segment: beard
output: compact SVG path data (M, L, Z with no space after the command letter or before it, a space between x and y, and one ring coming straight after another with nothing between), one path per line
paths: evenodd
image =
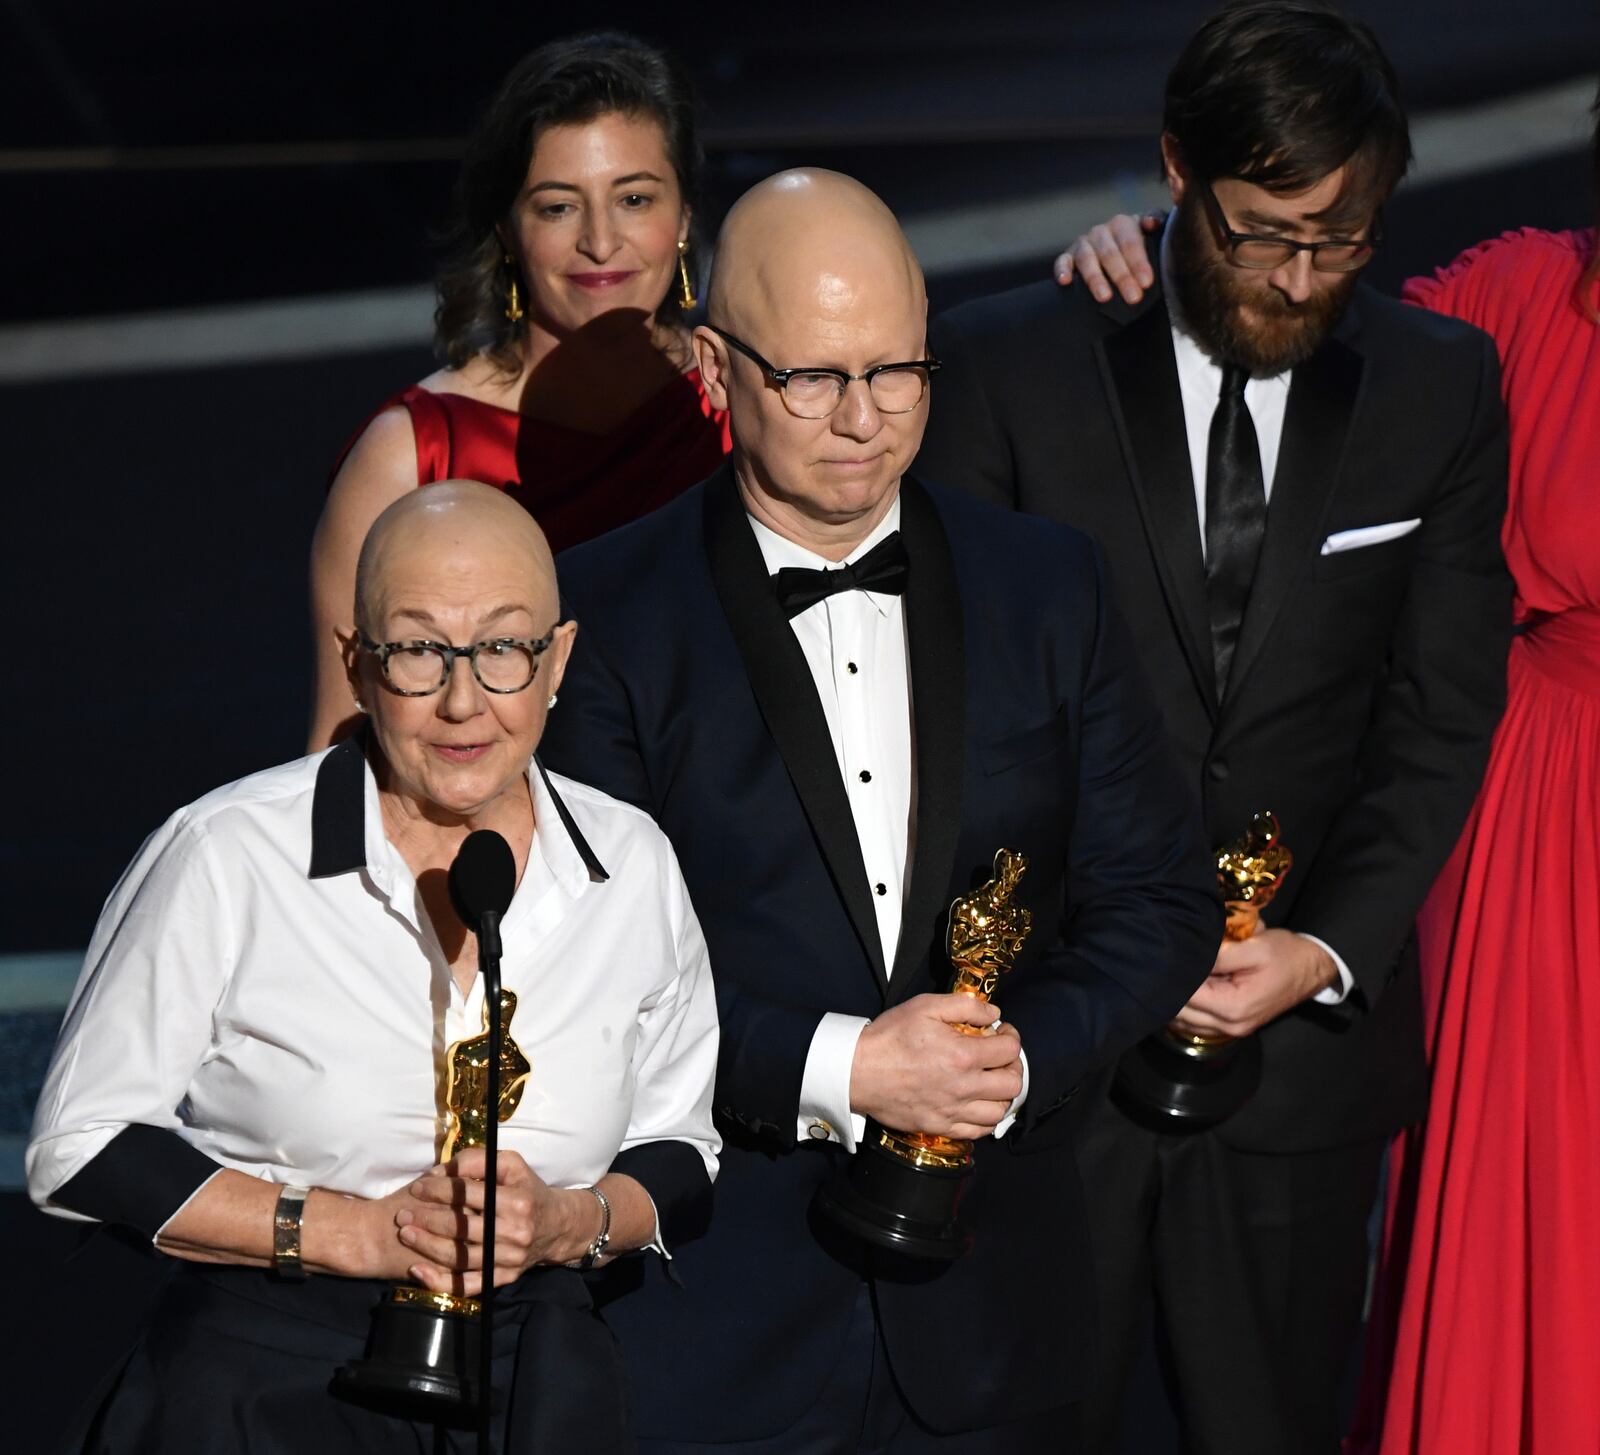
M1184 327L1217 360L1238 364L1256 375L1273 376L1307 361L1333 332L1347 308L1360 274L1354 272L1338 277L1337 283L1316 289L1304 303L1294 303L1265 281L1267 271L1236 268L1217 246L1202 207L1180 205L1173 220L1170 242L1172 286Z

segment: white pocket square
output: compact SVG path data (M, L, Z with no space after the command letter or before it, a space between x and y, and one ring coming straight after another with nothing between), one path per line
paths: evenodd
M1324 556L1345 551L1376 545L1400 538L1418 529L1422 522L1420 517L1408 520L1345 530L1330 535L1321 546L1320 554Z

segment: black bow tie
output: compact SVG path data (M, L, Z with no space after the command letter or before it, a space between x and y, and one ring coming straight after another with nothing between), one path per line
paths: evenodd
M832 595L849 590L865 590L897 595L904 593L909 563L902 537L898 531L889 535L857 562L832 569L782 568L772 578L779 602L790 619Z

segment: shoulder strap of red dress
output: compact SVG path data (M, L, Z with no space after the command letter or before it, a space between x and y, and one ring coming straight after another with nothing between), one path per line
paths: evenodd
M419 385L412 385L387 399L364 418L341 447L328 477L329 486L338 475L355 444L379 415L396 406L405 407L411 419L417 452L419 486L448 478L451 451L449 415L439 396Z
M419 486L450 477L451 442L450 419L446 406L440 396L420 386L413 385L400 393L392 402L404 405L411 417L417 450Z

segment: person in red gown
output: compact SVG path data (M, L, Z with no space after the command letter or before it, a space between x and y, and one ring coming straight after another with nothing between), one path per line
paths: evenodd
M534 514L556 552L644 515L714 471L729 447L727 420L709 405L690 351L686 314L693 306L691 222L700 162L693 95L685 78L663 53L623 35L603 34L552 42L519 61L490 102L463 158L447 259L439 279L435 345L444 367L391 398L366 421L340 459L313 542L311 599L315 664L310 749L316 751L345 734L356 720L348 677L356 563L361 541L379 512L406 491L443 479L466 478L501 487Z
M1516 583L1518 632L1509 662L1508 703L1480 795L1464 835L1418 919L1424 990L1428 1001L1433 1078L1428 1120L1395 1149L1396 1186L1383 1271L1386 1300L1396 1316L1386 1381L1380 1341L1369 1374L1369 1406L1382 1405L1381 1424L1354 1445L1386 1455L1559 1455L1600 1449L1600 1244L1592 1224L1600 1198L1600 1063L1593 1053L1600 1024L1600 513L1595 460L1600 459L1600 302L1595 232L1549 233L1529 229L1483 243L1434 276L1407 284L1407 299L1485 328L1499 345L1511 428L1510 504L1503 543Z
M1503 548L1516 585L1517 632L1508 667L1508 702L1478 799L1459 843L1418 918L1433 1079L1427 1121L1397 1142L1361 1413L1347 1448L1362 1455L1568 1455L1600 1449L1600 1249L1593 1222L1600 1203L1600 687L1600 250L1596 233L1520 230L1476 246L1433 276L1409 281L1405 299L1483 328L1498 345L1510 424L1511 466ZM1076 272L1101 296L1136 285L1145 254L1138 219L1120 217L1085 236L1056 265L1063 282ZM1596 190L1600 195L1600 119L1593 142Z

